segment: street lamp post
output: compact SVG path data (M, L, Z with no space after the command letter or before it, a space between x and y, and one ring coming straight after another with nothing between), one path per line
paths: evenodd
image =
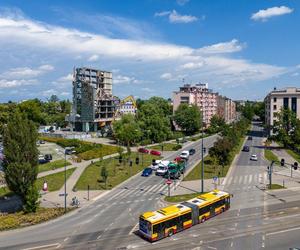
M202 116L201 114L202 118L201 121L202 127L201 125L202 129L202 135L201 150L201 164L202 162L201 166L202 164L201 169L201 191L203 194L204 190L204 160L203 156L204 150L203 138L204 140L203 127L203 109L202 112Z
M66 164L67 166L66 161L66 150L64 150L65 161L64 172L64 211L66 214L67 207L66 209L67 205L67 201L66 196L67 196L66 191Z

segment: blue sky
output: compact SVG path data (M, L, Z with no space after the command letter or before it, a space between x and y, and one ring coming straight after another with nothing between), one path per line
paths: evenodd
M72 98L71 76L73 67L87 66L113 72L113 94L122 98L131 94L137 97L146 98L156 95L168 98L183 82L188 83L207 82L213 90L234 99L261 100L273 87L300 86L300 34L299 30L300 14L300 1L250 1L174 0L88 1L61 1L56 0L32 1L1 0L0 8L0 103L10 100L17 101L37 97L44 100L52 94L57 94L61 99Z

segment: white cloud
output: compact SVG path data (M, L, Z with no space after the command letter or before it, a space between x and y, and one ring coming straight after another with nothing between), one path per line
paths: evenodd
M168 80L172 79L172 77L173 77L171 73L163 73L160 77L161 79Z
M163 11L161 12L157 12L153 15L156 17L160 17L169 15L171 12L172 11Z
M0 88L13 88L23 86L33 85L37 83L38 82L34 79L25 80L25 79L10 80L4 79L0 79Z
M182 69L195 69L200 68L204 66L204 62L202 61L198 62L192 62L186 63L181 66Z
M89 63L90 62L94 62L98 60L99 58L99 56L97 55L92 55L92 56L88 58Z
M169 17L169 21L172 23L189 23L197 21L198 19L197 17L190 15L181 15L174 10L170 13Z
M282 6L278 7L274 7L266 9L260 10L257 12L252 14L251 19L255 21L260 21L258 20L265 21L270 18L276 16L278 16L292 13L293 11L294 10L290 8L285 6Z
M156 92L152 89L147 87L145 87L141 89L146 92L151 93Z
M1 74L0 73L0 78L13 79L26 79L30 78L37 77L46 73L53 70L55 68L51 65L41 65L41 66L35 69L27 67L13 68Z
M122 84L137 83L137 80L133 77L126 76L122 75L114 75L113 78L113 83L116 84Z
M60 77L57 81L60 82L71 82L73 80L73 76L70 72L70 74L68 74L65 76Z
M182 6L189 2L191 0L178 0L176 1L178 5Z
M159 17L168 16L169 22L172 23L189 23L197 21L198 19L197 17L190 15L181 15L174 10L172 11L168 11L158 12L154 14L155 17Z
M291 75L295 77L300 75L299 72L296 72Z
M218 43L198 49L199 54L200 53L209 54L228 53L231 53L240 51L247 46L245 45L247 44L242 44L236 39L234 39L229 42Z

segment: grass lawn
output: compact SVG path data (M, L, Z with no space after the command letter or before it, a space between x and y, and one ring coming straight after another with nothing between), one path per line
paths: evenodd
M104 156L114 154L114 153L118 153L119 151L118 147L114 146L101 144L101 147L99 148L92 149L82 153L78 154L78 157L83 159L86 160L92 160L90 159L100 158Z
M275 161L277 164L279 161L279 160L277 156L272 152L273 151L269 149L265 149L264 152L264 157L269 161Z
M0 226L0 231L1 231L18 228L21 227L28 226L40 223L55 218L64 214L64 208L44 208L40 207L37 211L38 212L34 213L25 214L22 212L18 212L10 214L1 215ZM68 211L72 210L68 208Z
M37 178L36 184L39 190L43 188L44 179L45 180L46 180L48 184L48 189L50 192L59 190L63 185L64 183L64 171L61 172L45 176L38 179ZM71 168L73 169L69 169L66 171L66 175L67 179L69 178L71 174L75 171L75 168Z
M272 184L271 187L271 189L269 185L268 183L267 188L268 189L270 189L270 190L275 189L282 189L286 188L281 185L277 184Z
M196 197L197 196L201 195L203 193L193 193L189 194L177 195L168 197L167 195L164 199L164 200L168 202L173 202L173 203L185 201Z
M300 163L300 155L297 153L290 149L286 149L286 152L292 157L299 163Z
M180 144L172 143L164 143L163 146L163 150L166 151L174 151L179 150L175 148L179 146L177 145L181 145ZM161 145L162 144L148 147L146 147L150 149L162 151L162 147Z
M1 187L0 190L0 198L4 196L9 196L13 194L7 187Z
M63 167L65 166L65 160L61 159L62 160L57 160L49 162L50 163L42 164L38 166L39 170L38 172L40 173L46 171L52 170ZM67 161L66 160L66 165L71 165L71 163Z
M75 187L79 190L86 190L89 184L91 190L99 190L110 189L114 187L142 170L146 167L151 165L153 159L160 159L161 157L151 155L147 154L140 154L132 152L130 157L133 162L132 167L129 167L128 153L123 155L123 163L120 164L117 157L96 162L87 167L83 173L80 177ZM100 175L102 166L106 166L108 173L107 183L107 187L105 187L105 183L102 181L102 177ZM135 160L138 155L140 160L139 165L135 165ZM143 158L143 167L142 164L142 156Z
M225 177L236 154L239 153L243 144L245 137L242 137L239 142L238 146L234 148L234 149L230 154L230 160L228 165L224 166L224 169L222 169L222 166L218 166L208 154L204 159L204 179L210 179L214 177L214 176L218 176L219 171L220 173L219 177ZM185 175L184 181L197 180L201 178L201 161L200 163L196 165L192 171L186 176Z

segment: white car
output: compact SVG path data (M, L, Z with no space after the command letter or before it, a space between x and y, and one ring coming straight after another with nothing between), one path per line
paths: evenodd
M188 160L189 156L189 151L182 151L182 152L179 157L183 159Z
M259 160L258 159L256 154L252 154L254 155L251 155L250 160L255 161Z
M168 167L164 165L160 164L159 165L159 166L157 170L156 171L156 175L164 176L167 172L168 171Z

